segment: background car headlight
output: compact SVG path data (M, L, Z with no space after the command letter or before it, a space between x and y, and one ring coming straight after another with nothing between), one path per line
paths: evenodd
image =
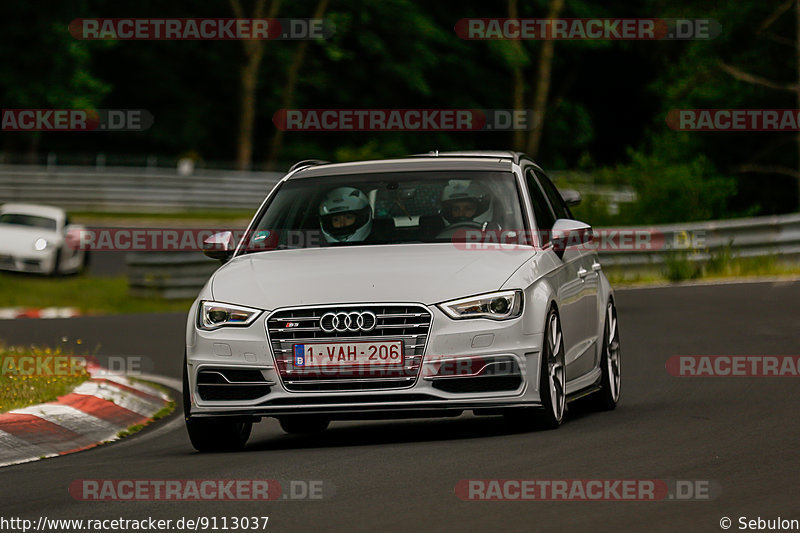
M37 251L41 251L46 249L50 244L46 239L42 238L38 238L34 243L34 249Z
M261 314L262 310L229 304L210 301L203 301L199 307L198 326L202 329L207 330L211 330L226 326L246 326L250 324Z
M441 309L452 318L457 319L479 317L500 320L518 317L522 313L523 295L522 290L510 290L470 297L439 304Z

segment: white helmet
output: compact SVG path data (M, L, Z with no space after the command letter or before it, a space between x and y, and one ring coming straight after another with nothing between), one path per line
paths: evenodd
M372 211L367 196L360 190L350 187L340 187L330 191L320 204L319 209L320 226L324 237L329 243L340 242L357 242L364 241L370 234L372 227ZM334 227L333 220L334 216L344 215L351 214L355 217L355 223L339 227Z
M448 224L453 224L463 222L469 222L484 223L492 220L493 212L493 204L491 195L482 184L469 180L450 180L447 186L442 190L441 207L440 213ZM456 202L470 202L474 204L475 210L473 216L454 216L453 207Z

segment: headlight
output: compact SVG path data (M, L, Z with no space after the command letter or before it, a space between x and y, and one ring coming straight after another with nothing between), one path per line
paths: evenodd
M497 320L504 320L520 316L523 304L523 294L521 290L509 290L466 298L443 303L438 306L453 319L474 318L482 317Z
M226 326L248 326L261 314L262 310L229 304L210 301L203 301L199 308L198 327L205 330L212 330Z
M34 248L36 251L40 251L44 250L49 246L49 242L46 239L42 238L38 238L34 243Z

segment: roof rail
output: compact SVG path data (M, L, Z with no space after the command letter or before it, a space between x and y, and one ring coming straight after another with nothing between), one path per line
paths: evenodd
M523 157L527 157L524 153L518 152L498 150L480 150L458 151L446 151L432 150L424 154L417 154L416 157L422 156L437 157L451 157L472 158L509 159L517 163Z
M305 168L318 165L331 163L327 161L315 159L310 159L306 160L303 160L296 163L290 167L287 173L289 173Z

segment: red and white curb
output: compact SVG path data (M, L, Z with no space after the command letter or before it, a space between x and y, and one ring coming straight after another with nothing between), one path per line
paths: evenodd
M119 432L133 425L149 423L153 415L167 405L170 399L166 394L145 384L133 381L121 376L110 376L99 367L91 365L88 370L92 378L78 386L70 393L60 397L56 401L0 413L0 467L80 451L102 443L117 440Z
M38 318L44 319L49 318L71 318L81 316L80 310L68 307L27 308L17 307L10 307L8 308L0 308L0 319Z

